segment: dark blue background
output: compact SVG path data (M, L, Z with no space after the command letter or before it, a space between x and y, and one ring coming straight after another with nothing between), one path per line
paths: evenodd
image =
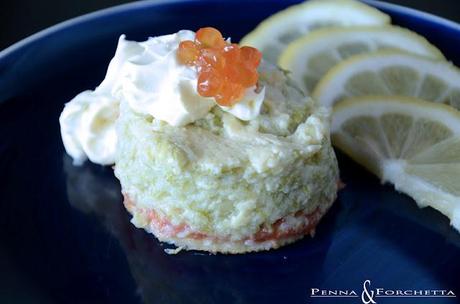
M132 2L134 0L94 0L90 1L74 0L68 0L64 1L60 0L2 0L0 4L0 50L23 38L47 27L68 19L77 16L100 9L124 3ZM460 1L454 0L386 0L389 2L414 8L429 12L456 21L460 21ZM283 3L283 0L278 1Z
M258 0L250 3L215 1L188 1L182 4L147 5L110 13L106 16L60 30L0 59L0 303L331 303L339 303L333 299L310 299L310 288L336 289L355 289L360 292L363 281L370 278L373 287L400 289L451 289L460 295L460 235L450 227L447 219L432 209L418 209L411 199L395 192L391 186L381 186L379 181L343 156L339 156L342 177L347 186L331 210L319 225L316 236L275 251L235 256L211 255L195 252L185 252L170 257L162 251L165 247L143 231L133 227L121 203L120 189L111 169L89 164L79 167L72 166L64 151L59 134L58 117L64 103L80 91L96 86L103 77L108 62L112 56L120 33L127 33L129 39L144 39L148 36L169 33L184 28L196 29L202 26L211 25L220 28L225 35L238 39L266 17L292 2L264 1ZM425 35L443 50L449 59L460 65L460 30L442 26L392 11L393 22L411 28ZM378 303L457 303L456 299L388 299L378 299ZM360 303L360 299L340 299L340 303Z

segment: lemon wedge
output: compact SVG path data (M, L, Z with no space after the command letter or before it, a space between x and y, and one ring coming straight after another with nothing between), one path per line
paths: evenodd
M331 132L333 142L338 148L386 182L392 182L396 189L413 197L420 207L430 206L436 209L448 217L455 228L460 231L460 184L458 180L460 173L460 112L446 105L433 103L410 97L392 96L363 96L344 100L334 107Z
M341 28L327 28L316 30L290 43L280 56L278 63L280 67L291 72L291 76L305 92L311 92L322 77L333 67L340 62L354 55L371 52L384 49L398 49L428 57L435 59L445 59L440 50L431 44L423 37L409 30L395 26L381 26L377 27L359 26L355 27Z
M417 97L429 101L448 104L458 109L460 108L460 70L449 62L441 60L432 60L425 57L398 51L389 51L385 50L372 53L353 56L335 66L323 77L315 88L312 95L321 104L325 106L331 106L343 99L349 97L368 95L397 95Z
M292 6L267 18L241 40L240 44L252 46L257 48L262 51L265 59L276 64L279 55L288 43L310 31L323 27L338 26L374 25L382 25L390 23L390 17L376 9L354 0L313 0Z

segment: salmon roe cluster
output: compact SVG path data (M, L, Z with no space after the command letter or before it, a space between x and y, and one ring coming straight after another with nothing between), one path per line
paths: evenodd
M197 90L200 95L204 97L214 97L218 104L224 106L232 106L243 97L246 89L257 84L258 76L257 68L260 63L262 55L256 48L244 46L240 47L236 44L226 42L221 34L217 29L210 27L206 27L198 30L194 41L188 40L180 42L177 53L178 59L181 64L196 66L198 70L198 77Z

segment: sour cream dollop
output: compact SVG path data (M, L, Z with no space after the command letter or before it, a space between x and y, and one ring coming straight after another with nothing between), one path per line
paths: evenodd
M265 88L257 91L255 86L247 89L243 98L231 107L224 107L217 104L213 98L199 96L197 89L198 72L196 67L180 64L177 59L177 50L180 42L184 40L194 40L195 32L183 30L174 34L150 38L143 42L127 41L124 34L120 37L115 55L110 63L104 80L94 91L88 90L79 94L66 104L60 118L61 134L66 151L73 158L76 165L83 163L87 159L97 164L106 165L113 164L115 160L117 140L115 125L118 115L120 102L126 102L135 112L152 116L156 119L164 121L173 126L179 127L184 126L206 116L209 111L215 106L219 106L224 111L242 120L251 120L258 116L265 96Z

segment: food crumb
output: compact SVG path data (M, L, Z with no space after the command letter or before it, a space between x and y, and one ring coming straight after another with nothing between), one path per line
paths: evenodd
M178 247L174 249L170 248L168 248L164 249L164 252L169 255L173 255L177 254L184 249L182 248L184 247Z

